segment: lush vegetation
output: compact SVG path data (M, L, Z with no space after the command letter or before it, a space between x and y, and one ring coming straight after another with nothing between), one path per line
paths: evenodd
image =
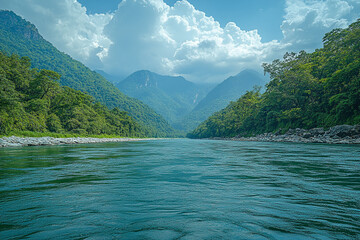
M89 94L97 100L111 109L117 107L122 111L126 111L132 117L142 126L147 136L159 137L174 136L174 130L162 117L149 107L140 101L125 95L113 85L99 74L91 70L79 62L73 59L69 56L59 51L50 43L42 38L35 26L10 11L0 11L0 50L9 55L14 54L21 56L28 56L31 60L31 66L35 68L52 70L60 74L60 84Z
M95 102L93 97L68 87L61 87L58 81L61 77L58 73L48 70L39 70L30 68L30 59L26 57L21 58L16 55L8 56L0 52L0 134L5 135L12 133L21 133L26 134L26 131L44 133L72 134L84 136L89 135L99 135L103 134L136 137L143 137L144 133L140 126L125 112L115 108L111 110L97 102Z
M261 76L257 71L247 69L241 72L237 75L228 78L211 90L204 99L202 99L199 103L179 124L181 128L187 130L187 132L192 130L202 122L216 112L224 108L232 101L236 100L247 91L252 89L255 86L265 86L265 77Z
M264 71L270 74L271 79L264 94L260 94L256 89L245 94L238 101L231 103L228 107L212 116L191 133L189 137L201 138L208 137L230 137L238 135L247 136L259 133L279 131L285 132L288 128L300 128L329 127L342 124L360 124L360 19L345 29L335 29L324 36L323 40L324 46L312 53L301 52L297 54L293 53L286 53L283 60L276 60L271 63L263 64Z
M116 85L121 91L130 96L140 100L147 104L164 117L168 122L174 126L176 122L178 122L195 107L202 98L205 97L206 92L204 88L188 81L181 77L164 76L156 74L152 72L143 70L144 71L137 71Z

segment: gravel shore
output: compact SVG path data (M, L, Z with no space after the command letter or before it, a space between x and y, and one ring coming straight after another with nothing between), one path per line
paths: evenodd
M73 144L96 143L119 142L135 141L150 140L148 139L125 138L79 138L81 137L73 138L64 138L42 137L20 137L12 136L10 137L4 137L0 138L0 147L10 147L33 146L39 146L54 145Z
M307 130L303 129L291 129L284 134L276 133L266 133L258 135L254 137L243 137L239 136L232 138L227 138L224 140L243 141L249 141L272 142L286 142L309 143L315 143L338 144L360 144L360 125L351 126L349 125L338 125L326 130L322 128L315 128Z

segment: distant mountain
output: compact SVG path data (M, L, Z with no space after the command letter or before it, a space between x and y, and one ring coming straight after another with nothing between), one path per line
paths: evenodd
M266 82L266 78L256 71L247 69L239 73L238 75L230 77L222 82L209 92L205 98L201 100L197 106L180 122L179 122L177 127L189 131L195 129L199 124L205 120L214 113L226 107L231 101L235 101L248 91L253 89L255 85L256 86L264 86Z
M168 121L172 124L180 120L193 109L206 94L206 87L201 87L193 83L188 81L182 77L163 76L146 70L142 70L134 73L116 85L121 91L130 96L140 100L147 104L164 117Z
M27 56L31 59L32 67L40 69L47 69L52 70L61 74L60 85L67 86L88 93L111 109L117 107L121 110L128 112L144 129L147 136L156 136L160 137L171 136L174 134L174 130L160 115L156 113L149 107L138 100L125 95L118 89L98 73L92 71L83 64L58 50L41 36L35 26L10 11L0 11L0 50L9 55L14 54L21 56Z
M123 80L126 77L122 76L115 76L107 73L102 70L96 70L94 71L98 73L102 76L109 81L115 85L116 84Z
M275 60L271 63L264 64L264 70L271 75L271 80L268 84L265 95L256 90L248 92L236 101L231 103L224 109L211 116L187 136L193 138L207 138L220 137L224 138L254 136L265 133L272 133L287 134L289 138L303 139L310 142L317 142L336 141L340 138L350 142L359 139L360 109L360 18L345 29L335 29L324 35L323 42L323 47L312 53L307 53L303 51L293 55L285 55L283 60ZM297 131L300 129L311 129L308 131ZM323 128L331 130L325 132Z

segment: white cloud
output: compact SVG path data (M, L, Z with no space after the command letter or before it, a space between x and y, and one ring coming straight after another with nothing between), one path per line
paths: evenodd
M119 5L119 9L114 13L114 17L106 27L105 32L114 44L110 48L108 57L104 59L105 71L122 74L127 74L140 69L146 69L165 74L177 74L182 75L193 81L219 81L230 75L235 74L247 67L260 67L259 62L269 54L268 48L278 47L279 43L275 41L268 43L262 43L261 38L257 31L243 31L234 23L228 23L225 28L221 28L220 24L211 17L206 16L204 12L198 11L186 0L179 1L172 7L167 6L162 0L155 1L145 0L126 0Z
M166 70L162 64L163 58L169 57L171 53L172 43L170 39L162 28L163 17L164 18L169 7L160 0L157 1L153 0L126 0L121 3L118 9L114 14L113 18L104 29L105 34L110 38L113 43L110 47L108 57L104 58L104 65L107 72L123 74L129 74L134 71L142 69L147 69L155 71L162 72Z
M286 43L290 45L288 50L296 51L303 50L311 51L322 46L322 39L324 34L335 28L345 28L359 16L360 8L360 0L326 0L322 1L306 0L286 0L286 15L281 27L284 37L281 43Z
M75 0L0 0L1 8L12 10L35 24L43 36L58 48L93 68L102 69L112 74L129 74L136 70L146 69L164 74L182 75L193 81L220 81L231 75L235 74L246 68L260 68L260 64L265 61L270 61L283 55L285 51L298 51L304 49L308 51L321 47L321 40L325 33L336 27L345 27L359 17L360 7L360 0L287 0L284 19L281 28L285 37L280 41L263 42L257 30L247 31L243 30L234 23L230 22L223 29L215 19L196 9L186 0L177 1L173 7L167 5L161 0L123 0L115 13L88 15L85 8Z
M112 18L112 14L103 14L87 15L86 10L81 4L74 0L22 0L0 0L0 5L2 9L7 9L12 10L19 15L36 25L40 33L45 39L49 41L60 50L69 54L74 58L83 62L91 66L94 66L100 63L99 58L106 56L108 48L112 42L102 33L104 27Z

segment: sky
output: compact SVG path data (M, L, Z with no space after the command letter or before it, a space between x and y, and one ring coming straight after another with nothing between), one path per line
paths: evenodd
M0 9L11 10L36 25L43 37L59 49L93 69L99 69L116 76L126 76L137 70L147 70L166 75L181 75L193 82L218 82L247 68L261 71L261 64L282 57L287 50L296 52L303 50L310 52L321 47L324 34L335 28L344 28L360 17L360 0L193 0L60 0L0 0Z

